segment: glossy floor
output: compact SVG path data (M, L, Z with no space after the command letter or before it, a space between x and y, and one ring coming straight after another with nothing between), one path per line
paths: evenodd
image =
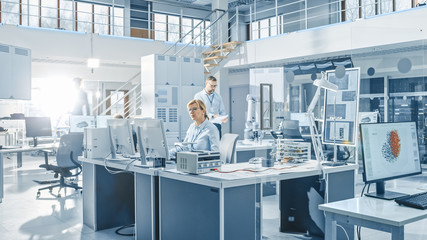
M37 189L44 186L34 182L33 180L48 180L53 179L53 174L49 173L38 167L44 160L39 156L24 156L23 167L17 169L15 156L7 154L4 158L4 178L5 182L4 189L5 195L3 201L0 205L0 240L19 239L59 239L64 240L73 239L135 239L132 237L120 236L116 234L114 229L95 232L82 224L82 198L79 192L72 190L61 192L62 198L57 198L46 191L42 192L40 198L36 198ZM278 220L277 206L278 202L277 196L264 197L264 209L263 213L264 223L264 239L321 239L300 234L286 234L277 232ZM427 174L416 176L389 182L386 188L419 188L427 192ZM427 219L405 226L405 239L427 239ZM362 239L376 240L381 239L390 239L390 234L368 229L362 227ZM356 195L360 194L363 184L360 173L357 178Z

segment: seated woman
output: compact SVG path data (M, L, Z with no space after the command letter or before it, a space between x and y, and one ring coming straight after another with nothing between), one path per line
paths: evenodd
M170 150L170 158L176 158L176 153L182 151L206 150L209 151L219 151L219 133L217 127L210 122L208 117L206 113L206 107L202 100L191 100L187 105L190 116L194 122L190 125L187 131L184 143L191 143L181 146L177 146Z

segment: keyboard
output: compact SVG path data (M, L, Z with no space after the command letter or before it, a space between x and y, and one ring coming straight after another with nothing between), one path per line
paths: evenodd
M395 198L395 202L399 204L399 205L403 205L415 208L425 210L423 209L427 209L427 192L422 192L424 193L420 193L407 196L396 199Z

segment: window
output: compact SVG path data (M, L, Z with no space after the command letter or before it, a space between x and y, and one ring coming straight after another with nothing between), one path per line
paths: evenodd
M260 39L259 38L259 21L255 21L257 22L253 22L251 26L252 26L252 40Z
M182 30L181 34L182 37L187 33L193 28L192 23L192 19L188 18L182 18L182 24L181 28ZM184 37L183 42L186 43L190 43L193 36L192 37L193 33L192 35L191 33Z
M346 20L350 20L351 21L359 18L359 0L346 0L345 4L346 8L345 10L346 16Z
M16 25L20 24L19 21L20 12L19 7L19 0L8 0L6 1L1 1L1 22L7 24L11 24Z
M409 9L412 7L412 0L395 0L396 2L396 11L402 10Z
M260 38L270 37L269 36L269 19L265 19L260 21Z
M92 4L77 2L77 28L76 30L80 32L87 32L91 33L92 31Z
M124 9L119 7L115 7L114 9L113 16L113 30L112 34L118 36L124 36Z
M175 42L179 40L180 38L179 32L180 26L180 22L179 17L175 16L170 16L169 14L168 19L168 36L167 41Z
M99 5L95 5L94 8L94 31L95 33L104 34L109 34L109 7L107 6Z
M41 0L41 27L50 28L58 28L58 10L57 12L58 6L58 1L56 0Z
M154 25L155 35L155 39L158 40L166 41L166 30L167 32L166 25L166 15L162 14L153 14L154 16Z
M72 30L74 29L73 24L74 26L73 13L73 2L66 0L60 0L60 28L63 29L68 30Z

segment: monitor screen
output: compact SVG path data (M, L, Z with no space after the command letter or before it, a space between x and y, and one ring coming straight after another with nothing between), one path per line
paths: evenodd
M135 153L134 142L133 138L132 131L129 121L126 119L108 119L107 122L108 126L108 130L110 141L110 146L113 160L118 158L116 154L120 154L126 158L130 157L134 157Z
M418 143L416 122L398 122L396 123L385 123L361 124L360 127L362 146L363 164L364 169L363 178L365 183L384 183L384 181L403 177L421 173L421 167Z
M138 144L140 151L141 157L143 164L145 159L156 158L162 158L166 161L169 157L169 152L164 128L163 121L159 119L134 119L134 124L136 131L137 129Z
M110 115L99 115L97 116L96 117L96 128L107 128L107 121L108 119L112 119L114 117Z
M34 140L34 146L37 146L37 137L48 136L52 136L52 132L51 123L50 117L25 117L26 137L32 137Z
M84 132L84 128L90 127L88 128L94 128L95 126L95 116L91 116L75 115L71 115L69 119L70 131L71 132Z

